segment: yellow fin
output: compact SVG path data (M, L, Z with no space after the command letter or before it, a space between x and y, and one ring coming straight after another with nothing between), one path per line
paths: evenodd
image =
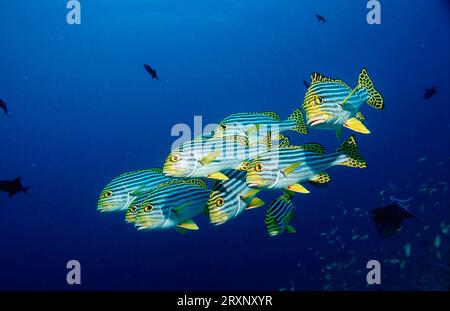
M356 114L356 118L359 120L365 120L365 119L364 115L360 112L357 112Z
M212 173L208 175L207 174L207 178L211 179L222 180L229 180L229 178L224 174L220 172L215 172L213 173Z
M199 230L199 228L197 224L194 221L190 220L186 220L176 225L179 227L190 230Z
M295 109L293 113L288 117L288 120L291 120L295 122L295 126L291 129L294 131L303 134L308 134L308 128L306 124L305 120L301 111L299 110L301 109Z
M348 160L347 160L340 165L358 168L367 168L368 166L359 151L357 145L354 134L345 141L337 151L342 152L348 156Z
M301 165L301 162L296 162L283 169L282 171L284 175L284 176L288 176L290 174L294 171L295 171L296 168Z
M306 193L304 194L310 193L306 188L299 184L294 184L289 186L288 185L287 189L292 191L295 192L302 193Z
M325 154L325 149L322 145L315 143L309 143L300 146L302 150L303 149L306 150L320 154Z
M290 225L288 225L285 230L287 231L285 232L292 233L296 233L296 232L295 228Z
M281 140L281 142L279 144L279 148L286 148L290 145L290 141L288 137L284 136Z
M199 161L202 165L207 165L216 159L219 155L221 153L220 150L219 150L212 152L204 157Z
M251 209L260 207L264 205L266 203L260 199L256 197L254 197L251 201L246 208L247 209Z
M280 121L281 119L279 115L277 114L279 113L273 112L262 112L259 114L264 115L272 118L276 121Z
M314 176L311 180L312 182L317 183L324 184L330 182L331 180L330 176L326 173L324 172L322 172Z
M361 87L364 87L370 97L367 101L368 104L372 107L376 109L383 109L384 107L384 100L381 94L376 90L372 81L367 72L366 68L363 68L359 76L358 83Z
M319 73L316 72L311 74L311 85L315 83L324 82L333 82L338 83L350 89L350 87L340 79L335 79L328 77L325 76Z
M344 127L348 128L354 131L365 134L370 134L370 132L364 125L361 121L355 118L351 118L344 123Z
M246 202L248 205L250 204L252 199L256 196L255 195L261 191L261 189L251 188L253 189L250 189L244 194L240 197L242 201Z

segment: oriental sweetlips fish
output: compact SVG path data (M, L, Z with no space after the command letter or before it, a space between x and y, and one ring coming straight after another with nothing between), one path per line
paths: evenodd
M287 118L289 119L282 121L279 115L274 112L261 112L239 113L231 114L220 122L217 128L214 132L214 137L219 138L229 136L244 136L248 138L251 146L255 142L259 144L260 140L258 134L269 132L274 132L281 133L289 130L304 134L308 134L308 129L302 113L298 108ZM264 134L259 136L266 137Z
M139 170L122 174L110 181L101 193L98 201L97 208L100 212L125 211L136 198L136 193L143 192L154 189L158 185L165 183L171 180L171 178L165 176L163 173L161 168L153 168L149 169Z
M355 137L352 135L343 143L336 153L324 155L324 150L322 146L317 144L308 144L300 146L290 146L286 148L281 148L261 154L251 162L247 176L247 182L250 187L255 187L269 189L285 189L302 193L310 193L300 183L308 181L314 183L323 184L328 182L331 178L323 171L331 167L339 165L361 168L366 168L367 164L359 152L356 143Z
M285 193L271 203L267 210L265 217L265 222L268 233L270 236L274 236L282 234L285 231L289 233L294 233L297 231L289 224L291 220L295 219L295 215L294 211L295 207L292 201L293 193L289 191L285 191Z
M199 230L198 225L191 219L200 214L207 212L207 203L211 192L203 181L198 179L189 179L187 180L173 180L165 184L159 186L151 192L138 208L135 224L138 230L148 230L165 229L175 227L191 230Z
M266 145L248 146L248 138L241 136L229 136L222 138L216 138L202 137L196 138L183 144L178 148L170 153L165 162L163 170L167 176L188 178L193 177L203 177L220 180L224 180L229 179L220 171L231 169L240 169L244 162L255 157L260 153L264 152L273 148ZM289 140L285 137L279 147L289 144Z
M135 223L139 206L141 206L143 202L147 199L149 195L155 188L153 188L150 190L138 192L133 193L133 196L137 197L132 201L125 214L125 221L128 223Z
M247 172L244 168L243 170L228 170L223 172L228 178L228 180L219 181L212 187L212 191L208 203L208 212L211 223L217 225L222 224L236 217L246 210L256 208L264 205L264 202L255 196L262 190L258 189L252 189L247 186L246 177ZM245 163L245 167L247 167L249 163Z
M358 83L356 87L352 89L341 80L330 78L317 73L311 74L311 84L305 96L302 108L305 113L308 127L319 129L330 129L335 130L340 140L342 129L344 127L360 133L369 134L370 132L361 121L365 119L359 110L360 106L365 102L370 106L376 109L382 109L384 106L384 101L382 96L376 89L365 68L363 68L359 76Z

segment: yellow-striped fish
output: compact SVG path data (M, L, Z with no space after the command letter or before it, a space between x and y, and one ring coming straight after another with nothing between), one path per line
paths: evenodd
M369 134L370 132L362 122L365 119L359 109L364 102L376 109L382 109L384 106L384 100L380 93L375 89L374 85L365 68L363 68L359 76L358 83L354 89L351 88L341 80L327 77L317 73L311 74L311 84L308 89L303 102L302 108L305 113L307 125L311 128L322 129L331 129L336 131L339 140L341 136L342 128L345 127L360 133Z

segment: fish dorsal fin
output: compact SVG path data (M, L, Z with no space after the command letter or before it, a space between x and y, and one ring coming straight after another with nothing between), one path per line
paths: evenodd
M322 172L314 176L311 180L312 182L320 184L324 184L330 182L331 180L330 176L326 173L324 172Z
M276 121L281 121L281 119L279 115L275 112L262 112L259 114L264 115L272 118Z
M325 148L321 145L317 143L307 143L309 144L305 144L300 146L298 146L302 149L316 153L321 154L321 155L325 154Z
M180 179L176 179L160 185L157 188L165 187L169 185L178 184L187 184L194 185L201 188L205 190L208 190L208 186L207 185L203 180L199 179L188 179L184 180Z
M339 79L335 79L333 78L327 77L319 73L315 72L311 74L311 85L322 82L333 82L338 83L350 89L350 88L346 83Z
M290 141L288 137L284 136L281 141L279 145L279 148L286 148L290 146Z
M360 112L357 112L356 114L356 118L360 120L365 120L365 119L364 115Z
M163 169L161 168L151 168L149 169L148 170L148 171L156 173L163 174Z
M192 220L186 220L176 225L179 227L184 228L182 229L193 230L199 230L199 228L197 224Z

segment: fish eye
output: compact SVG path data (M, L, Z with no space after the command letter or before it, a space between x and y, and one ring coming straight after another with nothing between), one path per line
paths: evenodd
M223 206L225 202L223 198L221 197L219 197L216 201L216 205L219 207Z
M220 130L225 131L227 128L228 127L224 124L221 124L220 126Z
M263 168L262 164L261 163L257 163L255 166L255 171L258 172L262 172Z
M316 95L314 102L315 100L315 104L318 105L322 104L323 100L321 97L317 96Z
M109 191L104 192L104 198L110 198L113 194L113 192L108 190Z
M176 162L180 161L181 157L177 154L172 154L174 155L171 155L169 159L171 163L172 162Z
M152 211L153 210L153 206L150 204L146 205L144 208L144 212L148 212L147 213Z
M129 208L130 212L134 213L135 211L136 213L137 207L138 206L134 205Z

